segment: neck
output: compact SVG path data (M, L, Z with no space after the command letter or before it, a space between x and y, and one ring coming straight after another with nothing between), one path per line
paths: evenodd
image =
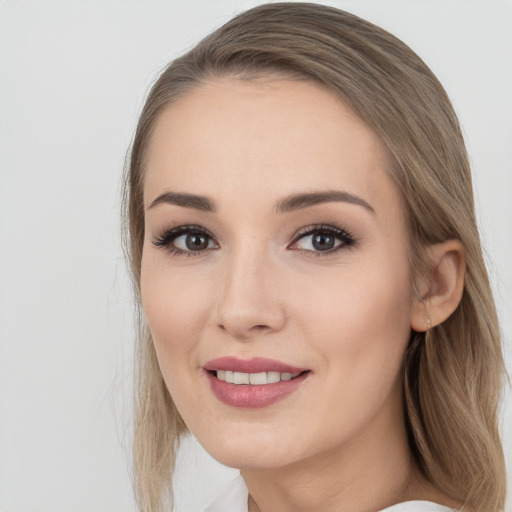
M304 512L315 510L326 512L374 512L398 503L415 499L435 501L448 504L441 496L418 475L409 450L404 422L401 411L386 411L353 439L334 450L305 459L284 467L247 469L241 471L250 493L249 512Z

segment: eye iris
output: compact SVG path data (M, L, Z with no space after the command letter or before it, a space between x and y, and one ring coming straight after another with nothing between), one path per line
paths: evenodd
M329 234L323 233L318 233L313 236L312 240L312 244L315 249L321 251L325 251L334 248L335 242L335 237Z
M192 251L205 250L208 246L208 237L204 235L198 234L189 234L186 236L185 243L187 248Z

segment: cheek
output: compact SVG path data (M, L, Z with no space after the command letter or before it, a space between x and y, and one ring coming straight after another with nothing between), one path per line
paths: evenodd
M408 335L410 328L410 297L408 272L404 272L401 268L383 268L382 270L373 272L369 271L353 276L354 282L347 283L346 298L345 309L349 324L361 326L362 333L366 333L367 337L357 342L365 344L380 344L384 348L390 348L389 345L402 343L404 333Z
M408 266L405 261L401 264L387 263L383 258L370 265L352 265L340 270L337 277L315 283L307 282L303 294L296 293L309 298L301 304L295 316L302 319L302 330L309 333L308 337L322 356L326 371L332 380L338 379L361 395L369 387L375 387L380 380L383 389L392 385L400 371L403 355L410 337L410 326L411 304Z
M205 289L208 285L208 280L199 280L191 282L190 275L180 269L170 268L162 257L149 255L143 258L141 273L141 295L143 308L151 333L160 369L168 390L181 415L187 419L187 423L196 424L200 419L202 410L197 410L196 405L198 401L204 400L205 389L196 387L201 368L197 360L197 347L206 322L209 308L207 301L210 291Z
M193 283L187 278L188 274L178 269L169 268L166 264L166 258L149 253L142 258L141 281L141 295L143 309L152 335L160 365L165 376L170 369L179 370L181 362L193 349L199 338L198 334L207 320L208 306L205 299L209 296L208 285L208 280L198 280ZM204 285L197 286L198 281Z
M394 417L399 417L401 408L401 372L403 357L410 335L409 274L400 267L394 271L390 268L384 269L381 264L372 271L367 268L357 272L353 268L345 275L340 275L338 284L326 282L314 289L310 282L308 304L304 303L298 318L302 318L301 330L308 333L308 339L321 359L319 376L324 383L323 392L324 400L310 406L317 408L317 417L323 418L325 441L335 443L341 438L348 438L372 423L372 418L384 411Z
M306 277L305 272L300 280L295 280L296 288L292 296L304 299L297 303L296 318L305 318L304 328L308 325L323 329L336 331L334 337L359 346L362 340L355 333L379 332L379 339L388 338L397 330L408 331L410 323L411 296L410 287L410 276L407 263L404 258L395 263L377 257L370 261L356 257L345 266L341 266L334 272L317 273ZM371 343L373 339L369 338L366 342Z

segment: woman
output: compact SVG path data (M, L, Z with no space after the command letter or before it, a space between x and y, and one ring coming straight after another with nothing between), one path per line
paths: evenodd
M496 417L503 367L496 316L476 228L468 160L456 116L441 85L417 55L390 34L348 13L317 4L265 4L233 19L170 65L153 87L140 118L126 178L126 216L129 227L129 249L136 291L142 307L135 437L135 464L140 510L164 510L171 488L171 473L180 436L189 430L213 457L241 470L241 478L207 510L240 511L332 510L341 511L499 511L504 507L505 473Z

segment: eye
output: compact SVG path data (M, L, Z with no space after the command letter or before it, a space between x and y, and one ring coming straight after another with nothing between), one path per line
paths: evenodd
M176 237L173 242L175 247L181 250L196 251L201 251L213 247L212 241L208 236L201 233L189 233Z
M204 252L210 249L217 249L218 245L213 238L205 229L198 226L182 226L165 231L162 235L153 240L153 244L157 247L163 247L167 249L170 254L177 255L196 255L201 252Z
M290 247L291 249L313 253L329 253L334 252L344 247L349 247L354 245L357 240L345 230L332 226L324 225L318 226L311 226L303 229L296 235L295 240Z

